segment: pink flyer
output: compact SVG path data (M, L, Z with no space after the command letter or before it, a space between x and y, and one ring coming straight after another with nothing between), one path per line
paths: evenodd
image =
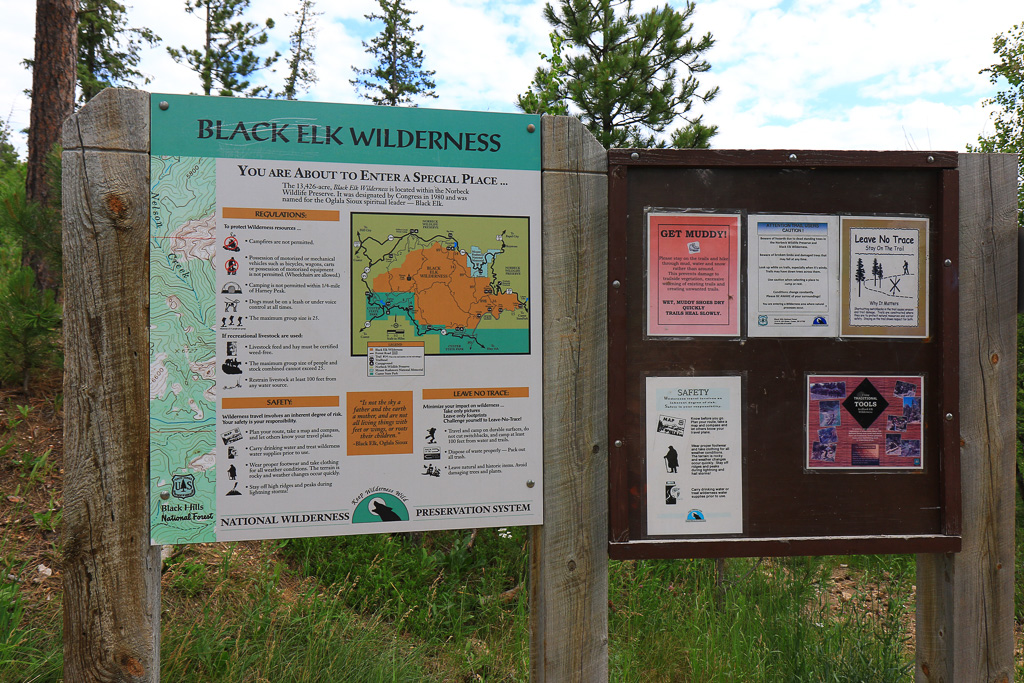
M648 213L647 263L648 282L647 329L648 336L740 336L739 297L739 263L740 259L739 214L669 213Z

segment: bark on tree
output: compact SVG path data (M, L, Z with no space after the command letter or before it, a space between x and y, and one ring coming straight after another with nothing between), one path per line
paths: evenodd
M36 24L26 183L26 199L46 204L49 200L51 189L47 178L46 157L59 141L64 120L73 113L76 77L76 58L77 2L73 0L36 0ZM55 280L41 254L28 249L23 255L23 262L35 271L37 285L44 289L51 289Z

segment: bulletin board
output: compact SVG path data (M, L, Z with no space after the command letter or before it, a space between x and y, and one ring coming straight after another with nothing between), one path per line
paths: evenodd
M958 551L960 547L960 479L958 450L958 184L957 153L687 150L612 150L609 154L609 554L614 558L701 557Z

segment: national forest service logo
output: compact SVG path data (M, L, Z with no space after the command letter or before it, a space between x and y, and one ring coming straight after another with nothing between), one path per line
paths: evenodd
M196 494L194 475L190 474L184 475L172 475L172 488L171 492L174 497L183 499L191 497Z
M357 523L409 521L409 512L403 501L393 494L381 491L368 493L356 506L353 515L352 522Z

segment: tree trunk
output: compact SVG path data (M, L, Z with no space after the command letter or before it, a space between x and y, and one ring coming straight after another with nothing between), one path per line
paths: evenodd
M44 204L49 202L50 190L45 163L47 156L59 141L64 120L73 113L76 77L76 53L77 3L73 0L37 0L35 41L26 184L26 199ZM41 253L27 249L23 255L23 263L35 271L37 285L42 289L53 289L56 281Z

